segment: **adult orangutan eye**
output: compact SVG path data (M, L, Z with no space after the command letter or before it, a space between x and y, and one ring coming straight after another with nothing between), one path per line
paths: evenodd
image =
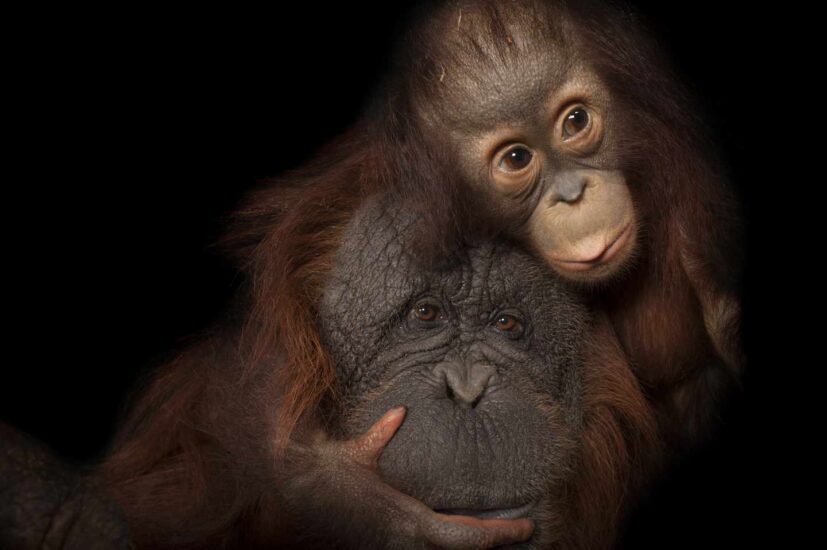
M496 325L498 329L504 331L508 331L512 330L517 326L517 322L516 318L510 315L503 315L497 318Z
M433 321L437 319L440 311L438 307L430 304L423 304L416 307L415 312L417 319L421 321L428 322Z
M532 162L534 155L532 151L525 146L521 145L515 145L505 151L505 153L501 156L497 167L504 172L518 172L527 168Z
M579 106L570 110L565 116L563 123L563 139L565 140L571 138L587 129L589 127L591 119L589 114L585 107Z
M524 328L520 319L514 315L501 313L496 316L494 320L493 325L498 331L505 334L511 338L519 338L523 333Z
M410 311L408 316L409 322L411 327L427 327L437 326L444 317L441 307L432 300L424 300L415 304Z

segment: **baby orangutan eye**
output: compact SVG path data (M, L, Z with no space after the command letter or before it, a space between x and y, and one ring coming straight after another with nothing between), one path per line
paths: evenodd
M504 146L494 156L491 162L491 174L493 183L496 189L506 195L517 196L531 189L540 172L540 164L538 156L532 149L525 145L517 143Z
M500 159L498 166L499 169L506 172L518 172L523 170L529 166L533 158L533 154L531 150L524 146L520 145L516 145L506 151Z
M563 139L565 140L571 138L587 129L590 124L591 118L587 110L581 105L570 110L566 115L563 124Z

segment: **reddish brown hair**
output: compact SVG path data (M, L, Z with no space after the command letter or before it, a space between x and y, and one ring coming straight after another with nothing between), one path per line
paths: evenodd
M256 465L245 453L273 458L288 444L296 427L318 422L326 399L335 399L336 372L316 329L317 307L345 226L367 196L390 188L426 218L417 245L434 258L468 234L483 231L520 237L518 229L485 208L485 201L454 176L431 136L420 135L410 94L398 83L357 128L330 146L306 167L265 184L246 201L223 245L233 252L247 278L238 334L216 331L159 371L147 391L134 408L100 477L123 507L139 543L186 546L237 542L240 522L277 532L282 526L255 518L283 518L248 471ZM645 250L621 288L596 304L595 324L584 361L584 431L580 464L570 488L564 545L571 548L604 547L611 544L629 498L652 475L662 455L658 425L668 415L695 420L711 411L709 394L719 391L723 383L707 372L705 360L738 353L726 347L734 336L711 341L706 329L717 320L703 317L715 300L736 288L737 208L684 96L659 61L652 45L639 37L634 20L592 7L566 14L581 21L583 53L589 57L639 128L623 145L636 203L645 211ZM732 317L723 316L718 327L724 332L737 333ZM496 16L496 3L484 4Z

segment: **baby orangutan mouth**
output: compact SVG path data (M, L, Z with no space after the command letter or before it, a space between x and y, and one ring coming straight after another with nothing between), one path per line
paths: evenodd
M629 223L612 239L601 250L598 254L588 259L569 260L557 259L552 261L560 264L561 268L572 271L583 271L607 264L620 255L625 250L629 248L630 240L633 236L633 223Z

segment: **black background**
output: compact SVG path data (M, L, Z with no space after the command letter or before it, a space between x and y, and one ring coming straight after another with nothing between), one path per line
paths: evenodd
M353 123L378 83L410 1L388 7L287 5L267 12L197 8L192 11L142 8L111 11L28 13L8 20L14 39L6 57L4 85L4 261L7 322L4 366L0 387L0 418L48 442L63 457L78 464L99 458L119 418L125 397L138 378L219 317L238 283L233 267L210 247L230 211L257 180L301 164L320 146ZM789 83L797 81L792 27L777 13L721 8L717 2L668 3L634 2L660 38L681 75L700 98L745 205L748 233L744 308L745 342L750 359L743 397L732 402L722 434L674 473L632 519L627 547L719 547L790 541L802 533L797 496L808 468L800 387L810 380L799 375L815 368L814 360L799 361L794 352L800 340L789 340L795 317L784 309L789 288L778 277L797 264L787 229L797 217L786 202L797 184L782 165L785 155L777 146L800 139L795 123L807 115L807 102L788 100Z

